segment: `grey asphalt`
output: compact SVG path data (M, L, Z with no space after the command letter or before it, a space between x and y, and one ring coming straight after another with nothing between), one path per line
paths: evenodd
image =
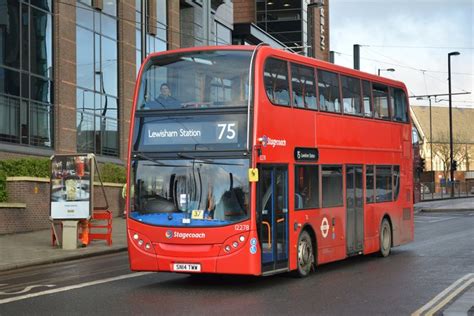
M317 266L315 273L304 279L293 278L287 274L264 277L212 275L193 275L170 273L130 273L127 253L123 252L83 259L8 271L0 273L0 315L230 315L331 315L410 315L459 280L474 272L474 249L471 244L474 239L474 212L453 212L451 213L420 213L415 216L415 240L411 243L395 248L389 257L383 258L373 255L357 256L333 263ZM471 308L464 302L470 298L463 292L446 310L463 312Z
M113 219L112 239L113 241L112 246L107 246L104 240L94 240L87 248L80 248L73 250L65 250L51 245L51 229L25 233L4 235L0 235L0 271L3 271L37 265L58 262L99 255L127 250L126 235L126 223L123 218L117 217ZM474 211L474 198L422 202L415 205L416 212Z

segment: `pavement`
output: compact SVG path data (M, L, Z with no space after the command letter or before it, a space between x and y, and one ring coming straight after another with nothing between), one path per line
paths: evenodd
M450 199L438 200L426 201L418 203L414 205L415 213L422 212L445 212L468 211L474 211L474 197L470 197L468 198L462 198Z
M104 240L93 240L89 246L72 250L65 250L57 246L52 246L50 229L24 233L0 235L0 271L6 271L25 267L71 260L127 250L126 233L126 220L120 217L113 218L112 231L112 245L108 246ZM460 198L462 199L426 201L415 204L415 212L438 212L461 211L474 211L474 198Z
M51 229L30 232L4 235L0 235L0 271L4 271L38 265L58 262L123 251L127 250L126 233L126 220L120 217L114 217L112 223L112 245L108 246L105 240L93 240L86 248L79 248L72 250L65 250L57 246L52 247L51 234Z

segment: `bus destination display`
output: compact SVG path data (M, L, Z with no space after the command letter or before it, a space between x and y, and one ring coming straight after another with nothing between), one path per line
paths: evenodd
M170 145L201 144L238 143L238 121L217 121L215 122L188 122L184 123L180 122L172 123L147 123L145 126L143 144L146 145Z

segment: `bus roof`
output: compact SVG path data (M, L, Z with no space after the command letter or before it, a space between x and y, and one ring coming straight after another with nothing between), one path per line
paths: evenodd
M353 76L370 81L375 82L382 83L393 86L402 87L406 90L406 86L403 82L376 75L362 71L338 65L321 60L305 56L268 46L262 46L258 49L262 50L265 54L270 55L288 60L297 62L327 70L333 71L347 75ZM203 46L175 49L162 52L152 53L146 57L145 63L147 62L152 58L164 55L181 53L205 51L224 50L253 51L258 46L250 45L225 45L221 46Z

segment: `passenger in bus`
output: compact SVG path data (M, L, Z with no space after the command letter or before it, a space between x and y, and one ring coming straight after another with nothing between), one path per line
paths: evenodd
M157 102L150 102L149 106L151 110L157 107L160 109L177 109L181 107L181 102L179 101L171 95L171 91L168 84L167 83L163 83L160 87L160 95L154 100Z

